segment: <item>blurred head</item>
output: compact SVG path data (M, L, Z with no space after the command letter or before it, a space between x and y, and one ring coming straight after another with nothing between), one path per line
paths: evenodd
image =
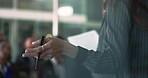
M132 4L131 8L132 14L134 21L140 28L144 29L148 29L148 0L132 0Z
M136 24L137 24L138 27L143 29L147 29L148 31L148 0L127 0L127 1L131 1L129 3L131 2L131 9L130 10L133 22ZM111 2L112 3L118 3L116 2L121 0L102 0L104 1L104 8L103 13L107 12L105 10L107 4ZM112 7L114 8L117 6L115 5ZM126 0L122 0L123 1L125 1L126 2Z
M132 0L132 6L131 11L132 9L132 14L134 21L139 27L144 29L148 29L148 21L147 23L148 19L148 0Z
M24 44L24 48L29 48L33 47L32 42L36 40L37 40L37 36L33 34L34 35L29 36L25 41Z
M11 50L10 43L6 40L1 40L0 43L0 64L4 64L9 61L10 61L10 54Z

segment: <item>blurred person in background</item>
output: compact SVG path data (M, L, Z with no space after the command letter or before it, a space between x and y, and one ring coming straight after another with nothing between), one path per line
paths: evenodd
M25 48L30 48L34 46L31 44L34 40L37 40L37 36L35 34L31 34L28 38L27 37L24 43L24 48L27 49Z
M97 51L89 50L86 49L79 46L75 46L64 40L57 38L49 38L45 39L45 42L43 46L39 46L39 45L40 41L40 40L33 42L33 45L40 47L30 48L26 49L24 54L21 56L26 57L37 57L38 52L42 52L41 57L42 58L52 58L60 54L63 54L70 57L71 58L79 64L85 67L92 73L94 78L148 78L147 72L148 68L147 59L148 59L147 54L148 56L148 31L147 33L148 25L148 0L107 0L106 9L106 13L105 13L101 28L99 42Z
M6 78L12 78L12 72L14 71L12 71L10 66L11 66L10 60L10 56L11 50L9 42L6 40L0 40L0 70L4 76Z
M4 38L4 33L2 32L0 32L0 40L3 40Z
M23 78L21 77L26 78L31 78L33 77L31 76L36 77L36 73L34 71L33 73L32 67L33 69L33 65L35 60L31 58L25 57L27 58L22 58L21 55L22 55L22 51L20 51L17 57L16 61L17 67L18 65L18 70L19 74L18 77ZM25 48L29 48L33 47L31 43L35 40L37 40L37 36L34 34L29 35L26 39L25 38L23 50L27 49Z

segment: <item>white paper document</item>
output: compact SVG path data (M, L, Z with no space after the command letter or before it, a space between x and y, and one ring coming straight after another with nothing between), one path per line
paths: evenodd
M68 39L69 42L74 45L83 47L89 50L93 50L96 51L97 49L97 48L99 37L98 33L94 30L91 30L91 31L76 35L72 36L69 36Z

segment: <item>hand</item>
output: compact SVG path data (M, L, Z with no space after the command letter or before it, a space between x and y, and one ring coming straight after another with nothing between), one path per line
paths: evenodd
M26 49L24 54L21 56L26 57L36 57L39 55L37 54L41 52L41 54L40 58L52 58L57 55L62 54L64 54L73 58L75 58L75 57L77 53L78 48L75 46L71 44L64 40L58 38L54 38L50 37L45 39L43 47L38 45L40 45L40 40L38 40L32 43L35 48L30 48ZM44 46L44 51L43 49Z

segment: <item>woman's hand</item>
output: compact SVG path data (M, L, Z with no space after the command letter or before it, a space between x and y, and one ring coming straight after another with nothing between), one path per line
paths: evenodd
M38 40L34 42L32 42L32 43L35 48L30 48L26 49L24 55L23 53L22 57L36 57L39 55L37 54L41 52L41 54L40 58L52 58L57 55L62 54L64 54L72 58L75 58L77 53L78 48L75 46L64 40L58 38L48 37L50 38L46 38L44 42L44 45L40 46L39 47L40 43L40 40Z

